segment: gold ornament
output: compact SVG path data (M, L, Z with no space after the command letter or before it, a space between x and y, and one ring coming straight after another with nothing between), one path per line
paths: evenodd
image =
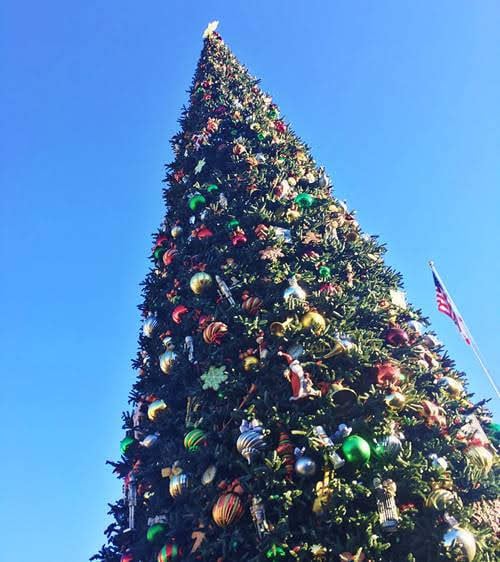
M242 363L243 365L243 369L247 372L249 372L254 371L258 369L260 363L258 358L254 356L248 356L243 359Z
M437 510L443 510L458 500L456 494L449 490L442 488L437 488L432 491L426 499L426 506L431 507Z
M481 445L472 445L465 450L465 454L466 458L471 466L478 470L481 476L486 476L490 471L493 465L494 456L490 450L485 447Z
M190 287L193 292L197 295L201 294L212 285L213 281L211 275L205 272L198 272L191 277L190 283Z
M323 316L316 311L309 311L302 317L301 322L302 327L305 329L311 330L314 334L318 335L324 332L326 328L326 322Z
M405 406L406 402L406 398L404 394L398 391L395 391L385 396L384 400L388 407L397 411L402 410Z
M153 401L150 405L149 405L147 414L150 421L155 421L159 414L163 411L167 410L167 404L161 399Z

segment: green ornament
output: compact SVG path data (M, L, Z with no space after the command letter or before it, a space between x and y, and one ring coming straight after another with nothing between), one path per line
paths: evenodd
M300 193L294 198L294 202L302 209L309 208L313 205L314 201L314 197L311 194L307 193Z
M226 225L229 230L233 230L239 226L240 224L238 220L237 219L233 219L229 221L228 221L227 225Z
M324 279L329 279L331 276L331 271L330 267L326 266L321 266L319 269L319 275Z
M120 443L120 447L121 453L125 455L129 449L135 441L131 436L126 436L126 437L122 439Z
M164 535L167 529L166 525L162 523L157 523L148 528L147 533L147 540L152 543L155 542Z
M200 378L203 382L202 389L208 389L218 390L221 384L226 381L228 377L224 366L218 367L211 366L206 372L202 374Z
M206 188L209 193L215 191L217 191L219 189L217 185L215 184L211 184L206 187L208 188Z
M262 141L266 138L266 134L261 132L257 134L257 136L258 140Z
M342 451L347 461L354 463L366 463L370 458L371 452L369 443L361 437L356 435L350 435L344 442L342 446Z
M193 429L186 434L184 440L184 447L190 452L195 452L199 450L201 446L206 444L206 435L204 431L200 429Z
M281 558L286 557L286 551L280 546L273 544L271 548L266 552L266 557L270 559L275 560L279 557Z
M166 250L162 247L159 247L155 249L154 254L155 259L159 260L160 259L161 259Z
M275 119L279 117L279 113L276 109L272 109L268 111L268 117L271 119Z
M206 205L206 200L204 196L198 193L194 195L190 198L188 203L189 207L192 211L195 211L202 207Z

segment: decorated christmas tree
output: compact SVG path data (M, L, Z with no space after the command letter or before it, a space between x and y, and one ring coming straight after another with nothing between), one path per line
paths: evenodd
M154 236L151 270L144 282L142 312L144 318L135 365L138 375L129 399L133 410L125 415L120 461L111 463L123 483L124 497L110 508L115 521L106 531L108 542L93 559L108 562L221 561L436 561L441 560L498 561L498 483L495 477L497 436L485 405L472 403L464 375L457 371L420 311L406 302L400 275L383 263L384 248L374 236L364 235L348 205L336 199L328 176L281 116L277 106L233 55L211 23L204 35L204 45L190 92L190 105L182 113L181 130L172 140L175 158L168 168L164 197L167 209L164 222Z

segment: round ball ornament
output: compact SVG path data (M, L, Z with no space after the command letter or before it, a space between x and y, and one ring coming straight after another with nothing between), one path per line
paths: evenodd
M170 477L169 488L169 492L172 497L178 497L184 493L188 489L190 484L189 477L185 474L181 473L181 474L174 475Z
M143 335L148 338L152 337L153 334L155 330L158 326L158 321L155 315L150 315L144 320L143 329Z
M131 553L125 553L121 556L120 561L121 562L134 562L133 554Z
M304 209L312 207L314 203L314 198L311 194L307 193L299 193L294 199L294 201L299 208Z
M231 493L226 493L220 496L212 509L212 516L215 523L220 527L224 528L234 523L241 518L244 512L244 507L241 499L237 494L230 492Z
M390 434L383 437L378 441L379 449L381 454L386 455L390 457L395 457L401 452L402 448L402 441L398 436L394 434Z
M351 435L346 439L342 445L342 452L347 461L353 463L365 463L370 459L371 453L370 447L367 441L358 435Z
M162 259L163 263L165 266L169 266L174 260L178 254L178 252L175 248L171 248L164 252Z
M171 350L166 350L159 358L159 362L161 371L165 374L169 374L171 371L177 356L175 352Z
M427 497L425 502L427 507L431 507L437 510L445 510L449 506L454 503L457 499L456 495L452 491L442 488L437 488L432 491Z
M184 440L184 447L190 452L197 452L200 448L202 446L206 445L207 441L206 438L206 434L203 430L199 429L193 429L186 434Z
M190 282L190 287L193 292L197 295L199 295L206 291L213 283L212 276L205 272L198 272L191 277Z
M315 461L309 457L305 456L301 456L295 463L295 470L298 474L302 476L309 477L313 476L316 472L317 467Z
M163 523L156 523L148 528L146 537L148 542L152 543L156 542L165 534L167 530L167 526Z
M191 211L195 212L196 211L204 207L206 203L206 199L203 195L198 193L189 198L188 205Z
M402 329L397 327L394 327L389 329L386 333L385 338L387 343L393 346L397 347L405 345L408 345L409 341L409 337L407 333Z
M160 551L157 556L157 562L170 562L174 560L178 560L183 553L181 548L174 544L166 544Z
M451 396L455 397L459 397L463 392L463 386L460 380L448 376L444 376L437 381L437 385L441 388L448 392Z
M153 401L149 406L147 414L150 421L155 421L161 412L167 410L167 404L161 399Z
M403 409L406 404L406 398L404 394L398 391L395 391L385 396L384 400L388 407L394 410L398 411Z
M258 313L263 303L262 298L249 296L242 302L242 308L248 315L254 316Z
M323 316L316 311L309 311L302 317L301 322L302 327L311 331L315 334L318 335L324 332L326 328L326 322Z
M177 225L176 225L171 228L171 234L173 238L177 238L182 234L183 230L181 226Z
M222 339L228 332L228 327L225 323L216 321L217 322L211 322L203 331L203 340L208 344L220 344Z
M120 445L120 450L123 455L126 455L129 449L135 442L134 438L130 436L126 436L121 440Z
M456 525L452 527L447 531L445 533L443 537L443 545L446 550L456 551L454 550L458 548L461 552L461 556L455 560L458 560L472 562L476 555L476 550L477 550L475 537L471 532Z

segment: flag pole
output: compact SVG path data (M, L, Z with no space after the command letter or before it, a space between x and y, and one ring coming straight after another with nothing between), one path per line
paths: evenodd
M479 351L479 349L472 335L470 330L466 324L457 306L453 300L449 292L436 269L433 261L429 261L429 265L433 273L436 277L446 293L449 300L452 306L458 314L461 320L463 326L470 341L472 350L482 369L494 391L497 397L500 398L500 392L482 357Z

